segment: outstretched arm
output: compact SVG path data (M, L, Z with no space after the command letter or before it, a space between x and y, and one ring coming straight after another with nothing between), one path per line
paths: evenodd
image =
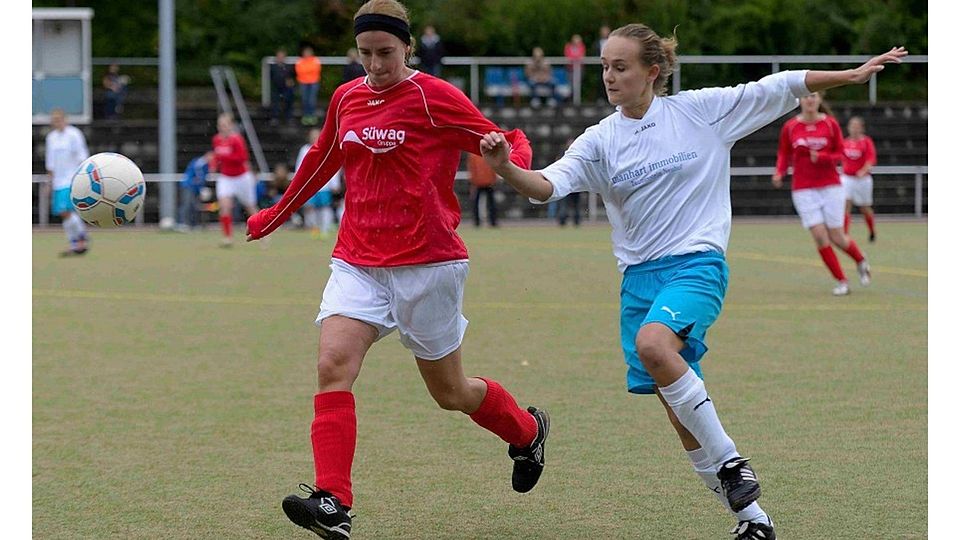
M545 201L550 198L553 193L553 186L542 174L519 167L510 161L510 146L503 133L491 132L484 135L480 142L481 153L496 173L500 176L522 195L541 201Z
M908 51L903 47L894 47L890 51L872 58L858 68L838 71L819 71L811 70L806 73L805 83L810 92L817 92L841 86L865 83L875 74L883 70L886 63L901 63L903 57L908 56Z

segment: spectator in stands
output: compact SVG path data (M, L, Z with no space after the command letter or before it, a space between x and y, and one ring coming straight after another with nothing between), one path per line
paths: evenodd
M574 34L564 47L564 55L568 62L567 70L568 72L568 79L575 88L579 88L579 84L582 73L583 59L586 55L586 48L584 42L579 34Z
M492 227L497 227L497 216L494 186L497 180L496 174L486 162L482 156L468 152L468 167L474 224L478 229L481 225L480 208L480 201L481 195L486 196L486 206L488 217L488 224Z
M356 48L351 47L347 52L348 63L344 66L343 71L342 84L356 78L365 76L365 72L363 67L359 60L359 54Z
M420 38L419 49L420 66L421 70L429 74L437 77L441 76L442 63L445 52L441 38L436 32L433 26L428 25L424 29L424 31Z
M115 63L109 66L107 72L104 76L102 81L102 85L105 90L105 94L104 115L106 119L117 119L122 114L129 81L129 76L119 74L119 65Z
M58 107L50 111L51 131L47 133L45 140L45 167L50 178L50 183L43 186L41 196L45 196L52 183L52 196L51 213L60 217L69 246L68 250L61 252L61 256L83 255L88 249L85 223L74 210L70 197L71 184L74 174L82 162L90 156L85 137L81 131L67 122L65 112Z
M598 32L598 38L595 44L594 51L594 55L599 57L601 54L603 48L607 41L609 37L610 31L610 27L607 25L602 25Z
M319 59L315 56L312 46L304 46L301 57L295 65L296 77L301 89L302 119L301 124L311 126L317 124L316 108L322 67Z
M824 102L821 93L815 92L800 99L800 113L787 121L781 131L775 172L771 180L775 187L780 188L789 166L794 167L791 187L793 203L803 227L809 231L822 261L836 281L832 293L839 297L850 293L848 281L832 246L836 246L855 261L861 285L866 286L871 282L871 269L866 257L855 242L844 232L845 192L836 168L842 157L843 137L840 126Z
M287 55L285 50L281 48L275 52L275 61L270 67L272 114L271 124L276 124L280 121L289 122L294 99L294 88L296 84L296 77L294 71L294 67L287 63Z
M872 208L873 196L873 180L870 171L877 162L876 150L872 138L865 133L865 126L863 118L859 116L854 116L849 119L847 126L848 136L843 142L843 150L841 158L842 168L841 180L846 194L846 208L844 226L844 232L849 233L852 207L856 204L863 216L869 231L869 242L875 242L876 237L875 228L874 212Z
M263 207L267 207L278 202L289 185L291 177L289 168L286 163L280 162L275 164L270 180L266 187L266 191L265 196L261 199L260 204Z
M180 202L178 210L178 224L175 230L182 232L186 232L199 226L200 220L200 192L206 185L207 177L210 171L210 166L214 153L210 151L193 159L188 163L180 182Z
M556 104L555 91L555 83L551 65L545 58L543 49L540 47L534 47L531 58L527 63L525 69L525 75L531 87L531 106L538 107L541 105L542 99L546 98L548 105L552 106Z

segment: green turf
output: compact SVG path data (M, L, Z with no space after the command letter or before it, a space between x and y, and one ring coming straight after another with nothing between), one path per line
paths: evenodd
M314 477L309 439L318 330L312 325L326 279L331 246L297 231L279 231L265 250L254 243L218 250L216 233L179 235L131 230L93 233L92 251L84 258L59 259L60 232L33 234L33 533L35 538L146 539L307 538L313 536L289 523L280 509L280 499ZM356 539L434 539L725 538L732 520L694 474L656 398L626 394L617 324L618 278L606 228L505 227L500 230L462 230L472 256L464 309L471 322L463 347L466 372L496 378L523 403L547 408L553 420L545 475L533 493L512 493L505 444L458 413L442 411L429 399L412 360L394 334L372 348L356 385L360 436L354 469ZM707 336L711 351L703 362L709 388L728 432L753 462L763 484L762 506L774 516L781 539L926 538L927 522L927 224L880 221L878 244L861 243L873 262L875 283L844 298L830 297L831 281L806 233L794 221L762 224L734 223L730 249L731 283L723 314ZM853 262L840 253L846 271L855 278Z

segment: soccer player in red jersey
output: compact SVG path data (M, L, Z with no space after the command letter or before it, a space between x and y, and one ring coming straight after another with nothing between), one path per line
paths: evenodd
M366 76L345 83L334 91L319 139L308 152L281 200L248 219L248 239L263 238L282 224L343 166L347 186L344 213L317 322L320 326L318 381L311 432L316 478L315 487L301 485L310 497L285 497L282 507L291 521L325 538L350 538L352 501L351 470L356 445L357 427L353 389L365 355L374 342L398 329L401 343L412 352L429 393L442 409L459 411L509 444L508 453L513 460L513 489L523 493L533 488L542 473L544 442L549 430L549 417L539 408L520 409L512 395L493 379L464 376L460 346L468 322L462 315L463 289L468 270L468 252L456 231L461 213L453 185L462 150L479 154L482 134L501 129L484 117L459 89L440 79L412 69L405 64L413 52L406 8L395 0L370 0L357 11L353 29ZM529 167L532 155L530 144L521 130L504 133L514 150L509 158L519 166Z
M843 142L843 149L841 157L842 167L841 179L846 195L846 208L844 226L844 232L848 233L852 208L855 204L863 215L869 231L869 241L874 243L876 236L874 214L872 207L873 199L873 179L870 171L877 161L875 146L871 137L865 134L864 120L858 116L852 116L847 125L848 136Z
M255 214L258 209L256 203L256 180L249 166L249 155L243 137L236 131L233 118L230 113L221 113L217 120L218 133L213 137L212 142L215 163L220 173L216 182L216 194L219 210L219 218L223 235L221 246L229 248L232 244L233 201L235 197L243 205L249 216Z
M850 291L847 280L831 244L835 245L856 261L861 285L869 285L871 277L869 263L854 241L844 233L845 195L837 170L837 162L841 159L843 140L841 129L834 117L822 111L823 98L819 93L813 93L800 99L801 113L786 122L781 131L775 172L772 178L773 185L778 188L782 186L784 177L789 166L793 165L792 197L795 208L801 218L802 225L810 231L823 261L837 282L832 292L838 296L847 295Z

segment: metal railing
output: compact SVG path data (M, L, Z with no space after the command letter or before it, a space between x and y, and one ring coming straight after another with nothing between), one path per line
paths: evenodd
M924 193L924 177L929 175L928 166L877 166L870 171L873 176L894 175L914 175L914 215L921 219L924 215L923 209ZM761 176L770 177L775 171L775 167L731 167L731 178ZM589 193L588 198L588 221L597 222L601 213L599 209L600 202L597 194ZM183 176L179 174L144 174L145 181L149 183L179 182ZM38 205L39 225L44 226L49 225L49 216L50 200L41 194ZM31 176L34 184L48 182L49 176L36 174ZM469 180L469 172L459 170L456 174L456 180L463 181ZM144 225L144 212L140 211L135 221L137 225ZM258 180L266 180L270 177L265 174L260 174Z
M857 66L873 57L870 55L680 55L678 59L678 64L672 78L673 94L682 90L682 66L701 64L769 64L771 73L779 72L785 64L794 65L801 69L808 65L817 64L831 64ZM529 57L445 57L441 63L445 66L468 66L470 74L467 93L475 104L480 104L482 82L480 75L480 66L523 66L529 61ZM572 64L572 99L574 104L581 104L583 65L600 65L600 57L585 57L580 62ZM261 77L262 105L266 107L270 105L271 89L269 74L271 64L275 64L275 57L267 56L261 60ZM342 56L318 56L323 66L342 66L348 63L347 58ZM874 105L877 101L877 78L874 74L869 83L869 102ZM552 56L544 58L553 66L560 67L571 65L570 61L565 57ZM911 55L903 59L904 63L928 64L928 55ZM291 56L286 58L286 64L295 64L299 57ZM415 66L419 64L419 57L413 57L410 63Z

